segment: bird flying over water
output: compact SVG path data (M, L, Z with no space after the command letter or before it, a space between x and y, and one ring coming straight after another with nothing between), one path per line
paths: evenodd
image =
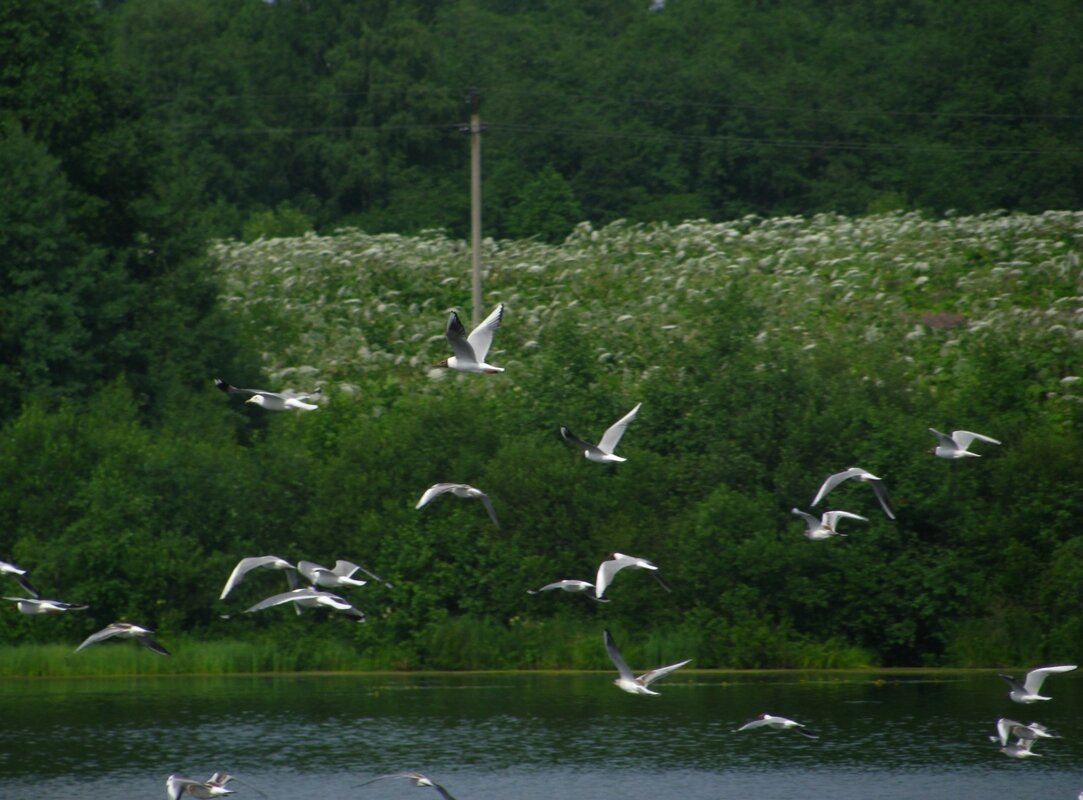
M1058 665L1033 669L1027 673L1022 683L1011 675L999 674L1010 685L1009 698L1018 703L1028 704L1034 702L1051 700L1051 697L1041 696L1039 693L1044 682L1050 675L1068 672L1078 669L1076 665Z
M967 457L981 457L978 453L969 452L969 448L974 440L1000 445L1000 441L984 435L968 431L960 430L953 431L950 435L940 432L932 428L927 429L938 438L938 445L929 451L940 458L951 459L957 459Z
M422 788L431 788L438 792L444 800L456 800L442 785L436 783L422 773L406 771L407 772L398 772L381 775L377 777L358 785L354 788L365 786L380 780L391 778L401 778L410 781L414 786Z
M232 778L224 773L216 773L206 781L197 781L174 774L169 776L166 781L167 794L170 800L180 800L181 796L186 794L191 797L197 798L201 800L228 795L235 791L224 787ZM221 776L225 780L215 780Z
M264 390L240 388L234 386L216 377L215 384L221 391L230 394L247 394L251 396L244 402L254 404L271 411L286 411L294 409L308 411L318 409L318 405L304 402L320 395L320 389L305 393L292 391L274 392Z
M141 626L124 622L116 622L91 635L73 652L77 652L90 645L111 638L130 638L162 655L171 655L168 651L153 638L154 632Z
M846 480L853 479L869 484L872 488L886 515L891 519L896 519L890 507L886 491L880 478L859 467L851 467L844 471L829 476L823 483L812 502L812 506L816 506L831 490Z
M420 509L437 497L449 492L460 498L467 499L477 499L481 501L495 525L499 528L500 526L494 507L488 495L476 488L467 484L457 483L436 483L426 490L415 506L416 509Z
M471 373L503 373L504 368L494 366L485 362L492 343L494 333L501 323L504 306L503 302L468 335L456 312L450 312L445 331L445 336L455 355L436 363L435 367L448 368Z
M808 730L805 725L791 719L766 713L764 713L733 731L737 732L764 727L776 730L793 730L808 738L819 739L818 734Z
M592 444L578 437L567 427L560 427L560 433L565 442L582 450L585 458L596 463L610 463L627 461L624 457L617 456L614 452L629 423L634 420L642 404L638 403L633 409L608 428L597 445Z
M627 665L608 630L603 630L603 639L608 655L618 671L619 676L614 682L619 688L628 693L642 695L658 695L659 693L649 689L650 684L690 662L690 659L666 666L658 667L643 673L637 677Z

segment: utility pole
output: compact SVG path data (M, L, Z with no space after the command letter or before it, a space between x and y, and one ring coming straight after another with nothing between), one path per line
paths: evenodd
M472 327L476 329L482 318L481 271L480 255L481 243L481 133L482 129L479 110L480 96L477 90L471 90L466 101L470 104L470 123L469 127L471 162L471 236L472 258Z

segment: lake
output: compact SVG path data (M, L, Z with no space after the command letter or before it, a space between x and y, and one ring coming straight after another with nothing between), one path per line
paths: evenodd
M1014 800L1074 800L1083 783L1083 680L1076 673L1052 676L1043 688L1053 701L1021 707L1007 699L1007 685L994 672L776 673L697 672L684 669L654 685L662 695L644 698L619 692L608 673L541 674L529 673L346 675L5 680L0 689L0 797L4 800L85 800L89 797L165 798L164 779L172 772L203 780L215 770L227 770L248 784L234 787L239 798L310 798L314 800L440 800L436 792L388 779L359 789L355 785L385 772L414 769L426 772L459 800L550 800L555 797L634 800L811 799L984 800L1004 796ZM1063 736L1038 743L1039 757L1020 760L1004 756L988 739L999 716L1042 722ZM815 741L791 732L731 731L763 711L796 718L821 735Z

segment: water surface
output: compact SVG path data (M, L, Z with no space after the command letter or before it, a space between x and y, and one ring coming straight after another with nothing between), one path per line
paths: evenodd
M554 797L618 797L624 800L791 799L980 800L1007 795L1012 800L1074 800L1083 785L1083 682L1076 674L1051 677L1044 688L1054 701L1023 707L1007 699L1007 685L993 673L714 673L683 670L655 685L661 697L630 696L613 687L610 674L435 674L272 677L65 679L7 680L0 688L0 797L4 800L84 800L88 797L164 798L164 778L175 772L201 779L225 769L272 798L437 800L437 794L394 780L355 789L358 783L385 772L414 768L428 773L460 800L549 800ZM1040 757L1017 761L1002 755L988 739L999 716L1041 721L1064 737L1039 743ZM735 735L733 729L765 710L801 720L821 735L816 741L786 732L750 731ZM260 797L250 787L236 786L238 800Z

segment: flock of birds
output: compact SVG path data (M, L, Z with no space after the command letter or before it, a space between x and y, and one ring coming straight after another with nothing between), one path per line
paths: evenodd
M331 569L303 559L294 564L274 555L241 558L228 578L219 598L224 600L249 572L257 568L284 571L290 589L268 597L244 610L249 613L291 603L299 615L305 607L324 607L365 622L365 614L341 596L326 590L364 586L368 581L353 577L359 572L390 587L388 582L356 563L339 559ZM444 334L454 354L433 366L469 373L499 373L505 370L486 361L505 309L502 303L468 335L456 312L451 311ZM594 582L578 579L561 579L527 592L533 594L555 590L582 593L599 602L610 602L604 595L618 573L629 568L649 571L668 592L655 564L645 558L615 553L598 565ZM691 658L636 674L628 666L610 632L603 629L603 645L617 672L616 687L636 695L657 695L650 685L691 662ZM638 404L604 431L596 445L579 437L566 427L560 427L561 438L591 462L606 464L626 461L614 451L642 405ZM1000 718L996 724L997 735L990 737L1005 755L1017 758L1033 757L1035 742L1056 736L1040 723ZM269 391L236 387L218 378L214 385L227 394L247 395L249 402L271 411L316 411L320 392ZM0 560L0 573L16 580L28 596L8 597L24 615L42 615L84 610L88 607L45 598L27 579L27 570ZM861 467L852 467L826 477L810 504L814 508L836 487L851 480L869 485L888 519L896 519L882 479ZM165 783L170 800L179 800L183 796L209 799L234 793L227 786L235 777L218 771L204 782L171 774ZM1054 665L1031 670L1021 682L1009 675L1001 675L1010 684L1009 698L1017 703L1028 704L1052 699L1039 693L1048 676L1077 669L1075 665ZM937 457L954 460L980 456L969 449L975 441L998 445L997 439L961 429L948 434L930 428L938 443L929 451ZM108 639L132 639L163 656L170 652L154 639L154 631L122 620L89 635L74 652ZM819 517L797 508L791 510L806 524L805 537L814 541L845 535L836 527L842 519L869 521L866 517L843 510L828 510ZM439 482L426 489L415 505L419 510L443 494L481 501L495 526L500 525L493 503L486 493L468 484ZM759 729L792 730L812 739L819 737L802 723L785 717L765 713L739 727L736 732ZM406 779L414 786L433 789L446 800L455 800L445 788L420 772L395 772L379 776L359 786L390 778ZM301 587L301 577L310 584Z

